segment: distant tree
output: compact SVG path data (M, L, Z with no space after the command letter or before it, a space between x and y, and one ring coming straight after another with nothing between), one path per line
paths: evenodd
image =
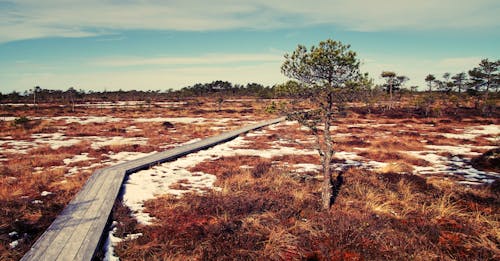
M40 93L42 89L40 86L35 86L34 88L30 90L32 92L33 96L33 105L36 110L37 104L37 93Z
M447 72L442 75L443 80L435 80L438 86L438 89L443 92L447 93L451 92L453 88L453 84L450 80L450 73Z
M399 91L402 87L405 82L409 80L409 78L403 75L397 75L395 72L391 71L384 71L381 73L381 77L383 77L386 81L387 82L383 85L387 93L389 93L390 99L390 103L389 108L392 108L393 104L393 96L394 92Z
M345 99L344 90L352 82L358 80L360 75L359 70L359 62L354 51L350 51L350 45L345 45L340 42L329 39L320 42L318 46L313 46L309 49L300 44L292 54L285 54L285 60L281 68L283 74L299 81L305 86L300 91L302 97L308 99L315 108L308 111L295 113L291 117L298 120L302 124L310 128L315 135L316 139L316 148L321 157L323 166L322 203L323 209L327 210L330 208L333 192L331 162L333 156L335 152L334 147L334 143L330 131L334 114L334 106L336 102L341 102ZM323 126L323 135L321 139L318 128L321 122Z
M451 77L454 88L455 87L460 95L465 85L467 79L467 75L463 72L461 72Z
M370 113L376 102L379 101L384 91L383 89L374 85L374 80L366 73L361 75L357 81L352 81L347 84L347 86L350 90L350 94L354 96L349 100L354 100L364 102L367 109L367 112Z
M500 60L490 62L488 59L483 59L479 64L479 66L474 68L468 72L469 76L469 88L474 91L470 93L474 93L477 97L475 107L478 108L479 104L479 100L481 96L480 93L483 92L482 98L485 104L487 103L490 91L494 89L498 92L498 88L500 81L500 76L498 68L500 64ZM486 112L486 107L488 106L483 106L483 112Z
M222 107L222 105L224 101L224 97L222 93L220 94L219 95L216 100L217 104L218 112L220 112Z
M396 77L396 73L392 71L384 71L381 73L381 77L382 77L386 80L386 84L385 84L387 92L389 93L391 102L392 104L392 99L393 91L395 84Z
M468 72L470 80L470 86L479 91L484 90L486 95L487 95L489 91L493 89L497 90L500 81L500 77L498 67L500 64L500 60L490 62L488 59L484 59L480 62L479 66L474 68Z
M76 111L75 110L75 106L76 100L78 93L78 92L74 87L70 87L66 92L67 98L70 103L71 103L72 107L72 112Z
M274 87L274 91L277 96L282 96L290 98L298 98L294 96L296 96L301 94L302 92L303 86L302 84L298 82L293 80L290 80L282 84L279 84Z
M436 79L434 75L430 74L426 76L425 81L428 83L429 89L430 94L432 91L432 85Z

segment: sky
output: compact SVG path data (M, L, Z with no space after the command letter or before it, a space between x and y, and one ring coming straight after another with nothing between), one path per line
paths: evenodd
M249 1L227 0L162 0L91 0L81 1L59 0L22 0L10 1L0 0L0 92L24 91L37 86L47 89L65 89L72 88L97 91L112 90L158 90L177 89L199 83L223 80L241 84L253 82L271 86L288 80L280 71L286 53L291 53L300 44L309 47L327 39L337 40L350 45L362 63L361 70L368 73L378 83L383 81L380 76L381 71L392 71L409 77L408 86L425 86L424 78L429 72L440 78L445 71L454 74L467 71L478 65L481 59L498 60L500 52L500 0L317 0L255 0Z

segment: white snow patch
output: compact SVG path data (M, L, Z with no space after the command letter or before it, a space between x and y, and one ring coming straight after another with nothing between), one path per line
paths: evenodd
M9 243L9 247L12 249L17 247L19 243L19 240L14 240L16 241L11 241L13 242Z
M44 191L42 193L41 191L41 196L44 197L48 196L49 195L54 194L52 192Z
M109 159L110 159L115 163L119 163L123 162L137 159L151 155L158 152L154 151L149 153L135 152L131 152L124 151L116 153L110 152L110 154L106 155Z
M57 121L58 120L64 120L67 124L74 123L78 123L82 125L84 125L92 123L103 123L114 122L118 122L124 120L121 118L117 118L109 116L90 116L86 117L66 116L62 116L58 117L49 117L45 119L53 120Z
M141 234L143 233L131 234L128 235L124 238L120 238L113 235L116 231L116 227L117 222L115 221L114 220L108 233L108 236L104 244L105 255L103 259L105 261L120 261L119 257L115 255L114 250L114 246L121 242L129 240L133 240L143 235Z
M89 153L81 153L83 154L73 156L72 158L68 158L63 160L63 161L65 165L69 165L69 164L77 162L86 161L91 160L96 158L89 157L88 154Z
M205 122L206 120L205 118L197 117L158 117L156 118L140 118L132 119L136 122L165 122L167 121L173 123L194 124L200 124Z
M469 127L465 129L465 133L483 135L500 135L500 126L498 125L479 125L481 126L477 126Z
M448 133L438 133L438 134L443 136L447 138L458 139L464 139L471 140L477 137L478 136L477 134L467 133L460 134Z
M95 137L93 143L91 144L91 148L95 150L105 146L119 145L134 144L144 145L146 144L148 140L147 138L139 137L127 137L115 136L113 137Z
M305 163L301 163L297 164L293 164L292 167L296 169L294 170L297 172L314 172L318 171L322 169L322 166L317 164Z
M426 145L426 148L431 149L435 151L442 152L448 152L454 155L480 155L481 153L470 151L473 149L483 149L487 150L497 148L494 146L476 146L463 144L463 145L456 146L438 145Z
M426 175L445 174L460 177L470 182L491 183L494 181L493 177L500 178L500 174L492 172L481 171L474 168L470 165L469 158L463 158L460 156L454 156L450 158L444 157L436 154L432 151L406 151L406 153L418 158L424 159L432 164L431 166L413 166L414 170L414 173Z
M142 130L140 129L136 126L134 125L132 125L125 128L126 133L127 132L138 132Z

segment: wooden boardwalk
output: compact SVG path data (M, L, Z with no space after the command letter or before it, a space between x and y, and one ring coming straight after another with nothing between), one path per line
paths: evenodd
M142 158L108 167L95 171L86 183L75 197L25 255L21 260L91 260L96 252L101 240L115 201L119 193L126 175L143 169L147 169L154 165L175 159L193 152L207 148L232 139L243 133L286 120L282 117L277 119L265 121L212 137Z

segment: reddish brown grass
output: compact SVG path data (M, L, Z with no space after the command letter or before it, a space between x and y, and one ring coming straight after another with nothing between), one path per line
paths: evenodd
M485 211L487 205L489 213L498 211L498 204L482 203L483 212L472 211L463 207L464 203L475 205L479 202L488 202L490 194L470 196L459 187L451 191L445 191L428 184L422 177L400 174L379 174L353 169L344 174L344 182L336 202L330 211L321 211L319 203L319 183L302 183L286 176L275 169L271 168L257 177L243 173L223 178L223 192L212 191L204 195L189 194L182 198L166 196L146 203L148 210L157 220L155 226L131 228L144 233L143 237L118 244L116 251L121 257L128 260L151 259L168 256L189 259L269 259L273 260L304 259L334 260L410 259L418 256L424 259L452 259L458 257L466 259L493 259L499 257L495 245L497 241L498 221Z

